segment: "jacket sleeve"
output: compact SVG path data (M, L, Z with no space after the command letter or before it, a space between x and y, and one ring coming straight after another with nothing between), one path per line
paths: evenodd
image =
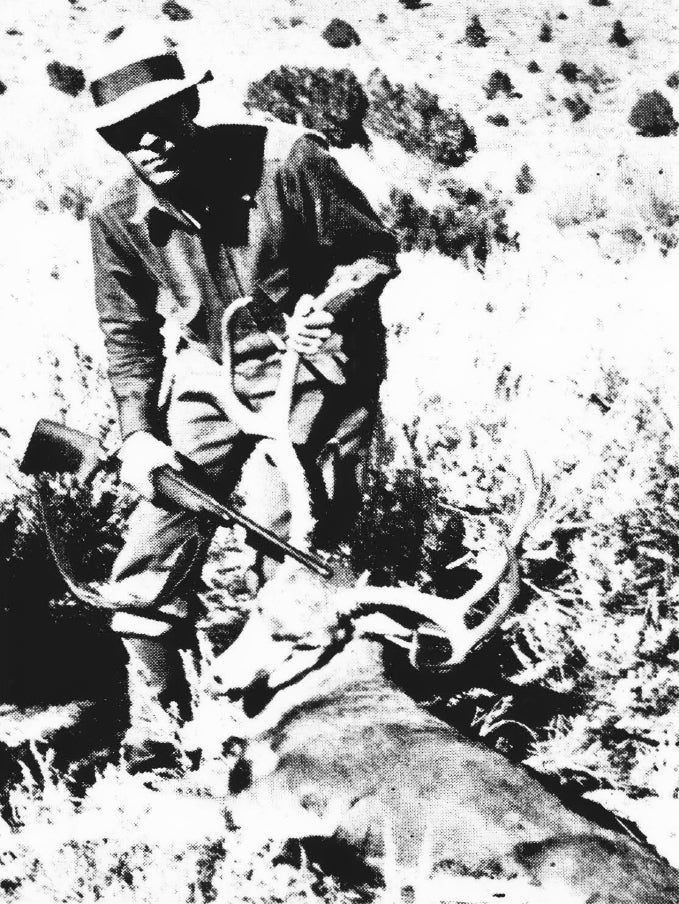
M342 300L328 309L338 315L356 299L369 295L374 298L388 281L400 272L396 263L398 247L394 234L384 226L364 195L350 180L332 155L312 136L304 136L295 143L284 168L284 183L287 202L295 213L306 247L311 249L319 270L329 276L339 268L351 267L354 274L354 292L343 293Z
M139 430L153 432L157 422L159 393L164 361L161 328L163 322L155 307L158 295L158 286L134 251L103 214L92 213L90 220L94 268L95 301L108 355L110 381L118 408L122 439Z

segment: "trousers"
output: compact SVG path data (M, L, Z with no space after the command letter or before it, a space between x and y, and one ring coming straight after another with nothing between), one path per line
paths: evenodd
M122 606L142 606L141 617L126 617L117 629L122 635L129 659L130 731L134 737L168 736L165 714L171 702L186 712L186 691L181 678L181 662L177 650L191 645L191 627L200 611L197 589L215 526L188 512L169 509L141 499L129 520L122 548L113 566L110 596ZM341 395L344 387L323 387L312 380L302 381L296 388L290 424L292 438L307 469L316 500L322 535L335 540L352 521L360 504L364 469L376 409ZM246 435L227 416L220 401L220 388L227 377L220 365L206 354L190 346L176 354L167 418L167 431L171 446L201 466L224 498L234 491L257 439ZM286 540L291 513L285 485L274 464L264 456L255 457L256 469L249 467L247 486L243 488L242 511ZM268 361L268 373L263 373L261 361L252 363L258 370L255 393L248 394L248 405L257 410L276 389L278 361ZM180 588L168 598L161 595L189 544L192 551ZM335 476L330 491L322 484L316 466L331 445L335 456ZM269 577L276 564L265 556L261 571ZM245 387L249 374L240 374Z

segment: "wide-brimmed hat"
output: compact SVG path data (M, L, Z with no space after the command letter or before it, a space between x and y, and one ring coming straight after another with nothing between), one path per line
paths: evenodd
M88 121L93 128L100 129L118 123L155 104L211 79L210 70L185 64L174 47L160 34L140 29L126 27L115 37L104 40L93 55L93 62L89 69L89 90L95 106L88 114Z

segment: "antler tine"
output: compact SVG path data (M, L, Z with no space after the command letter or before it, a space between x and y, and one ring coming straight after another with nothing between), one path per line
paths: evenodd
M340 603L341 615L355 618L388 608L399 608L422 617L438 626L446 634L451 646L451 654L444 666L457 665L496 628L501 624L520 592L520 578L516 550L537 513L542 495L542 480L537 478L528 452L523 454L522 469L526 478L523 487L523 496L517 517L506 543L502 547L503 553L495 566L486 571L471 589L456 600L450 600L424 593L413 588L365 588L344 592ZM471 609L489 594L500 584L500 597L498 603L479 625L471 629L466 626L465 619Z
M222 387L221 399L226 413L230 420L239 425L246 433L254 435L268 435L265 423L259 412L254 412L241 402L236 393L234 383L234 372L231 333L231 327L232 321L237 312L249 303L249 297L236 299L225 310L222 321L222 351L223 367L227 376Z
M268 400L264 409L255 413L239 400L235 391L231 331L232 320L236 313L249 302L250 298L242 298L230 303L224 314L222 324L223 365L227 375L222 391L222 401L227 416L249 434L263 437L266 451L275 464L287 489L291 513L290 538L293 542L303 544L313 528L313 520L309 490L305 474L294 447L290 432L290 423L295 385L300 364L300 354L290 349L283 354L278 384L274 396Z

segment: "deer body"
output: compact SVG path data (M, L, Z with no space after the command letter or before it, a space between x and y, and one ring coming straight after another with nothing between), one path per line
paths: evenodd
M544 902L606 902L610 904L670 904L679 900L679 874L632 840L602 828L570 810L525 770L479 742L468 739L430 713L385 674L382 642L364 637L353 637L325 664L282 692L287 701L270 701L276 716L264 710L252 719L251 745L265 745L273 753L262 770L231 799L234 822L244 826L259 818L269 829L276 820L324 863L321 844L340 845L379 873L385 857L388 833L400 874L413 875L421 866L422 850L428 847L428 873L433 876L472 876L511 880L518 876L560 897L543 897Z
M230 805L235 824L248 828L259 825L265 833L282 825L284 838L298 840L318 859L338 845L375 878L389 861L403 874L491 877L511 881L521 877L538 895L520 900L559 904L678 904L679 873L623 834L606 830L571 811L526 771L480 743L468 739L430 713L407 691L403 676L421 673L426 678L462 662L505 617L520 589L517 549L539 506L540 486L526 457L523 499L517 517L492 566L473 588L457 600L442 600L410 588L364 587L350 569L336 568L332 584L286 563L258 595L255 610L239 637L215 662L213 673L217 686L232 702L228 733L238 741ZM302 472L286 428L298 358L287 353L278 392L263 417L243 409L229 388L224 401L231 417L268 443L288 484L291 509L291 539L303 545L309 532L310 508ZM495 609L477 627L469 628L465 616L497 588ZM434 633L442 643L443 655L431 660L426 641Z

